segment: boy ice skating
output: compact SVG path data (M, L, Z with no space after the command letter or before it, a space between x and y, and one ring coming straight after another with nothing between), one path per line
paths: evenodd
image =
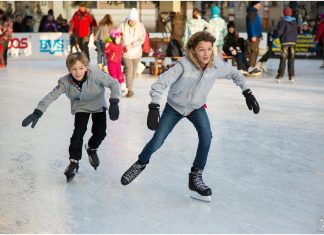
M186 56L182 58L171 68L159 76L158 80L152 85L150 93L151 99L147 121L148 128L155 131L153 138L148 142L138 157L138 160L121 176L121 182L124 186L130 183L144 170L150 159L152 154L161 147L165 139L179 121L185 117L194 125L198 133L199 141L198 147L194 161L189 174L189 188L192 193L192 197L206 201L211 201L212 190L203 182L202 175L207 159L212 137L211 129L207 113L205 107L207 96L217 78L223 78L232 79L236 85L240 86L246 99L247 107L256 114L259 112L259 105L251 91L245 83L245 78L239 71L223 61L219 57L213 55L213 44L216 40L210 33L202 31L196 33L191 36L188 42ZM161 117L159 111L161 98L164 90L170 86L166 104Z
M72 180L76 173L78 172L79 164L82 154L83 137L87 129L87 125L90 115L92 118L92 135L87 144L86 149L89 156L89 163L96 169L99 165L100 161L96 152L98 147L106 136L106 116L107 104L105 98L105 87L108 87L111 91L110 97L109 116L111 120L117 120L119 116L119 105L118 107L120 92L119 85L117 81L103 72L98 70L92 70L88 69L89 61L83 52L77 52L69 55L66 60L66 64L67 68L70 73L64 76L58 80L58 85L39 102L34 112L23 120L22 125L25 127L32 123L31 127L34 128L39 119L43 114L51 103L64 93L71 100L71 113L75 116L74 129L73 134L70 140L69 153L70 164L66 169L64 173L68 181Z

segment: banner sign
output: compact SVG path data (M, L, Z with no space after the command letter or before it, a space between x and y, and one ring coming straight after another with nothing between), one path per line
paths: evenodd
M295 56L301 56L308 57L312 56L316 57L317 55L317 45L314 41L314 39L315 35L309 34L301 35L300 33L297 38L297 40L295 50ZM281 50L281 46L279 38L274 38L272 44L272 50L275 56L276 55L280 55Z
M69 51L70 45L70 41L68 33L14 33L9 43L8 48L8 58L13 59L53 59L59 57L63 57L67 56Z

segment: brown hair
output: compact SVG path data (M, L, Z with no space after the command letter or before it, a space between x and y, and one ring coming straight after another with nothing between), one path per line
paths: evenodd
M88 67L89 63L89 61L87 57L84 52L80 51L82 52L78 52L72 53L69 55L68 56L66 60L66 66L69 71L71 67L78 61L79 61L84 65L87 67Z
M99 25L102 26L106 25L113 26L113 22L111 16L112 15L106 14L103 19L99 22Z
M198 44L199 42L203 41L207 42L211 42L213 46L213 44L216 40L216 38L210 33L206 31L201 31L197 32L190 37L187 44L187 49L191 49L194 50Z

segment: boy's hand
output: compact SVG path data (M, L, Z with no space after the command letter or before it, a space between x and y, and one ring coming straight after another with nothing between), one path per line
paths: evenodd
M109 114L110 119L114 121L118 119L119 117L119 109L118 102L119 104L119 99L114 98L110 98L112 99L109 99L110 104L108 112Z
M37 109L35 109L34 112L27 117L23 120L22 125L24 127L28 126L31 122L32 123L31 127L34 128L37 123L39 119L43 114L43 112Z

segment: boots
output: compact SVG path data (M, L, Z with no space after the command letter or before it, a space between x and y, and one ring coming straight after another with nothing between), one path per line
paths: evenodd
M137 161L122 175L121 180L121 184L123 185L127 185L133 181L145 168L147 164L141 164Z
M191 173L189 173L189 188L191 191L191 196L192 198L208 202L212 201L211 200L212 190L203 182L202 173L204 171L196 169L193 167L192 166Z
M102 71L107 74L108 74L108 68L105 64L105 66L103 66Z
M70 163L67 168L66 168L64 173L67 179L67 182L73 181L72 180L75 176L76 173L78 173L79 165L78 160L70 159Z
M100 161L97 154L97 149L93 149L89 148L86 144L85 147L85 148L89 157L89 161L91 165L92 166L93 166L95 170L96 170L100 163Z

